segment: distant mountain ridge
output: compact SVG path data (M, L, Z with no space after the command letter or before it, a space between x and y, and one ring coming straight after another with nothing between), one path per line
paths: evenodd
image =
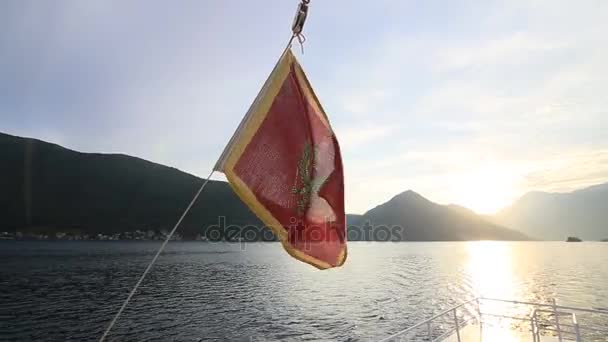
M81 153L39 140L19 137L0 133L0 230L36 231L40 232L73 231L92 233L112 233L142 229L168 229L173 225L203 180L176 169L122 154ZM412 191L407 191L361 215L347 215L349 226L349 237L353 240L407 240L414 241L488 239L520 240L527 239L525 235L488 222L468 209L456 206L441 206ZM221 216L225 218L225 225L263 225L238 198L226 182L211 181L184 221L180 230L185 237L193 237L218 224ZM381 226L403 226L402 234L387 236ZM366 222L370 223L378 234L357 235Z
M543 239L564 241L568 236L577 236L584 240L596 240L605 239L608 235L608 183L604 183L567 193L554 193L535 191L527 193L510 206L502 210L493 216L493 221L499 224L519 230L531 236Z
M525 234L490 223L470 210L456 205L440 205L430 201L411 189L395 196L391 200L368 211L360 218L360 222L370 222L372 226L386 225L391 226L399 226L404 228L404 239L415 241L451 241L474 240L530 240Z
M81 153L35 139L22 138L0 133L0 229L44 232L67 231L86 233L113 233L143 229L169 229L179 217L203 181L199 178L176 169L122 154ZM210 225L218 224L218 217L225 216L227 224L254 224L262 226L260 222L236 196L226 182L211 181L182 224L180 232L189 238L203 231Z

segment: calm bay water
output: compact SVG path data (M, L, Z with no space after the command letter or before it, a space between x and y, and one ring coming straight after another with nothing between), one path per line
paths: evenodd
M349 258L345 266L336 270L320 271L290 258L277 243L230 244L226 243L174 242L169 245L113 330L111 340L162 341L236 340L240 341L299 340L365 341L376 340L473 296L480 295L510 299L544 301L556 296L559 304L608 309L608 243L516 242L379 243L359 242L349 243ZM158 247L159 242L44 242L0 241L0 341L30 340L81 341L98 339Z

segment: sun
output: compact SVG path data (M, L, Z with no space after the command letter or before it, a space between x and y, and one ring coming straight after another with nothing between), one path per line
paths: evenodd
M510 167L504 163L492 162L484 162L476 167L460 174L453 179L454 184L453 191L457 203L481 214L491 214L510 204L517 196L517 187L519 178L516 172Z

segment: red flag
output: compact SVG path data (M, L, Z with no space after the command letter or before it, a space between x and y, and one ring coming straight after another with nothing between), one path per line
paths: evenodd
M328 120L301 67L288 48L280 59L221 156L214 169L225 173L234 191L275 234L289 254L320 269L324 269L342 265L346 258L346 226L344 206L344 187L342 161L338 142L332 130Z

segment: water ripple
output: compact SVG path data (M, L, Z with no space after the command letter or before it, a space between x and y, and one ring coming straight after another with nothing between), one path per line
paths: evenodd
M290 259L277 243L243 244L172 243L144 282L113 331L110 341L198 341L202 340L269 341L366 341L380 338L484 291L483 274L473 269L467 243L350 243L349 260L343 268L321 272ZM3 261L0 270L0 341L94 341L99 337L156 250L158 243L98 242L1 242L0 255ZM508 245L512 268L507 279L516 299L545 301L553 296L562 299L565 305L608 308L608 245L583 244L565 249L562 244L522 243Z

